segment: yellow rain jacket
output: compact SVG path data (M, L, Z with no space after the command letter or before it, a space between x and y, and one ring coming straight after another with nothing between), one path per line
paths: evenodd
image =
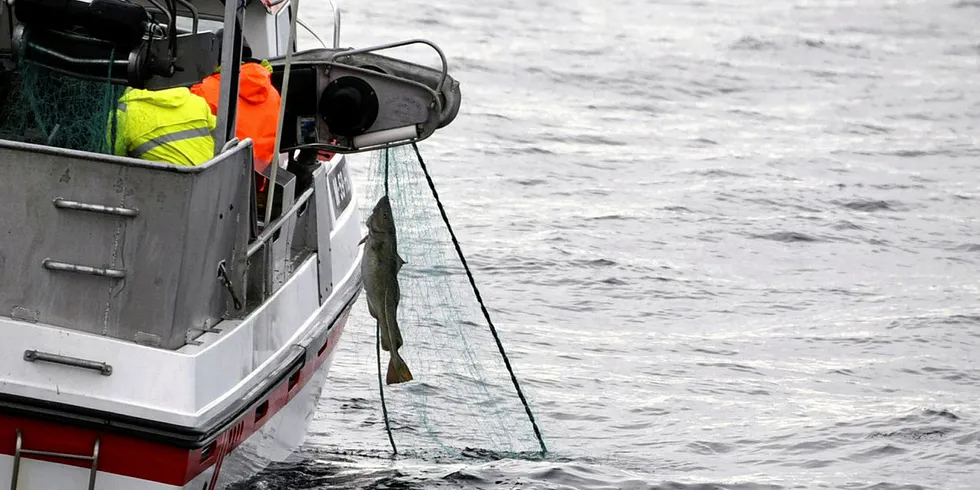
M161 90L147 90L128 88L117 102L115 129L116 138L114 151L116 155L187 166L201 165L211 159L215 154L214 142L211 133L216 128L216 119L204 98L193 94L185 86ZM110 118L108 131L111 142L114 121Z

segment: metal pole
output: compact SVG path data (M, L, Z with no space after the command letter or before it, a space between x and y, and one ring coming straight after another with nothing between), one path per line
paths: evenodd
M340 34L341 14L339 6L335 4L333 0L331 0L330 4L333 11L334 18L333 47L335 49L339 48L340 42Z
M290 26L290 33L287 45L287 49L282 86L281 103L279 114L278 127L275 140L272 165L264 221L265 226L269 225L271 219L272 207L275 190L275 185L279 166L281 139L284 128L284 118L289 87L289 81L291 70L291 64L293 51L293 44L295 43L298 14L299 0L292 0L292 16Z
M216 154L222 150L226 142L235 137L236 131L240 65L241 61L242 31L238 11L239 0L226 0L224 12L224 28L222 40L220 92L217 115L217 124L214 136Z

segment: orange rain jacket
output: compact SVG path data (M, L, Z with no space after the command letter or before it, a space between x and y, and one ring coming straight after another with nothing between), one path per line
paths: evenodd
M239 104L236 125L236 135L239 139L252 138L254 146L255 170L261 173L272 162L281 101L280 92L271 84L271 70L257 62L247 62L242 65L240 71ZM204 98L210 107L212 113L216 115L220 91L220 73L215 73L205 78L201 83L191 86L191 92Z

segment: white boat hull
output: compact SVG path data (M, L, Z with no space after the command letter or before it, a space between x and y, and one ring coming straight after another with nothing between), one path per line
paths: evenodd
M320 397L328 378L329 366L332 362L333 351L325 364L303 388L300 393L266 423L259 432L255 433L236 448L224 459L215 488L222 489L233 483L248 479L267 467L270 463L284 461L298 449L306 440L310 426L314 418ZM198 489L202 487L191 484L188 488Z
M336 351L336 342L329 342L333 347L326 350L321 364L312 371L310 377L280 409L266 418L263 424L248 435L240 422L233 425L219 437L218 453L206 467L185 466L186 471L198 470L197 475L183 472L186 482L179 482L181 471L168 471L182 466L195 456L193 451L142 444L138 441L112 438L99 432L0 414L0 434L7 435L21 429L23 449L51 450L82 455L81 450L66 450L64 441L79 441L66 445L77 447L100 435L100 452L94 490L206 489L211 490L225 488L232 483L249 478L273 462L283 461L303 444ZM16 488L24 490L88 488L91 471L91 461L77 461L73 464L61 457L41 458L31 455L21 455ZM12 481L14 468L14 444L0 443L0 487ZM330 327L330 339L339 338L348 318L349 309ZM54 439L61 439L62 445L48 444ZM248 412L243 415L247 418L253 414Z
M254 433L225 456L220 467L212 466L201 473L185 484L180 486L101 471L97 471L95 490L131 490L222 489L233 483L247 479L274 462L284 461L304 442L315 412L319 397L325 384L333 354L331 356L317 373L285 407L270 418L258 432ZM20 465L18 489L64 489L85 488L91 475L91 469L56 462L22 458ZM13 455L0 455L0 482L11 482L14 459Z

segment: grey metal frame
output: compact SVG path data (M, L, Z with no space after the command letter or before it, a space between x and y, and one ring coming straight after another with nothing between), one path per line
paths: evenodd
M225 318L245 315L218 273L223 268L234 292L244 292L252 166L251 140L247 140L199 167L185 167L0 140L0 189L6 206L0 216L0 228L9 232L0 234L0 315L93 333L168 349L185 346L189 331L205 331Z
M294 199L295 176L281 168L277 174L276 194L282 196L281 211L248 246L246 253L248 260L248 295L251 301L261 301L270 296L292 275L294 265L306 254L316 252L318 259L318 275L320 304L324 303L333 290L332 273L332 260L330 234L333 226L333 218L330 212L329 189L326 180L327 165L323 164L314 169L312 186Z

